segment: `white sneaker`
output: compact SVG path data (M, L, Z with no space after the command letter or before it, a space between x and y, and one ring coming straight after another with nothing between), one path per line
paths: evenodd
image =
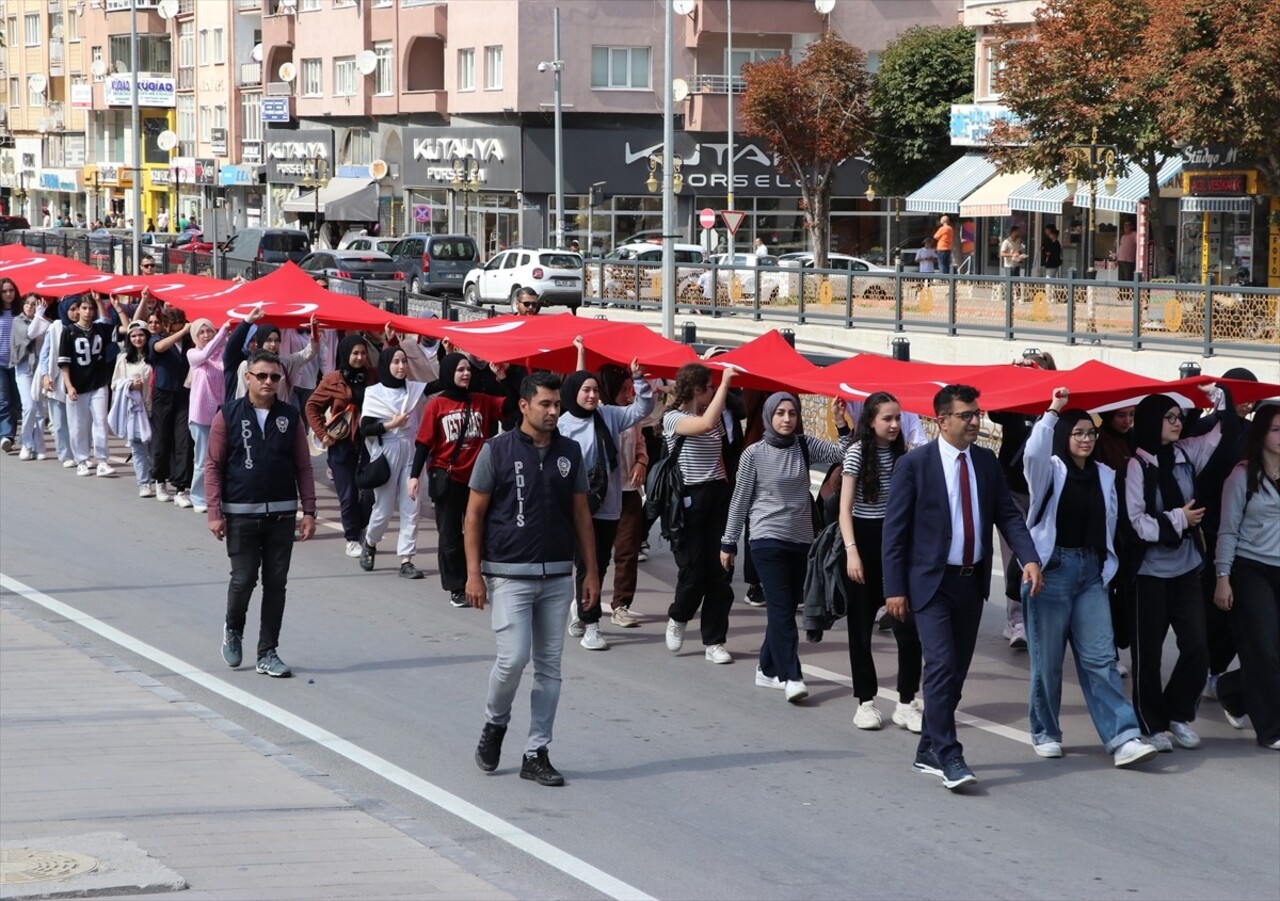
M76 471L76 475L80 477L92 476L93 472L88 463L86 462L77 464Z
M62 466L69 469L77 466L76 460L72 459L68 459L63 461L62 462Z
M1117 749L1113 754L1114 765L1118 768L1128 767L1151 759L1157 755L1158 751L1154 746L1138 739L1130 739Z
M853 725L857 728L865 730L879 730L882 726L882 715L875 705L874 700L860 702L853 718Z
M1217 688L1219 676L1211 674L1206 677L1206 681L1201 693L1202 697L1212 700L1218 700L1218 695Z
M1044 758L1059 758L1063 757L1063 749L1060 742L1054 741L1047 741L1034 744L1033 748L1037 756Z
M806 684L801 680L790 680L785 683L785 696L787 701L791 703L796 703L806 698L809 694Z
M580 642L581 646L588 650L606 650L609 646L607 641L604 636L600 633L598 623L593 623L585 625L584 634Z
M1244 730L1250 724L1248 713L1238 717L1229 712L1224 709L1224 714L1227 720L1232 727L1237 730Z
M1169 726L1169 732L1173 735L1173 740L1181 747L1185 749L1194 749L1200 746L1201 740L1197 733L1186 723L1178 722L1171 722Z
M116 474L116 470L105 462L99 462L96 468L96 475L99 477L114 477Z
M1115 668L1118 674L1123 678L1129 675L1130 671L1124 663L1117 659L1115 663Z
M206 504L194 503L192 508L196 513L201 514L207 513L208 508Z
M1016 624L1012 626L1006 626L1005 631L1005 637L1008 638L1010 648L1014 650L1024 650L1028 647L1025 632L1025 628L1023 624Z
M345 556L352 558L356 558L360 557L362 552L361 543L357 541L349 541L346 543Z
M148 482L139 486L139 498L151 498L155 496L155 490L152 483Z
M677 653L681 650L683 643L686 624L681 623L669 618L667 626L665 639L668 650L673 653Z
M611 623L616 626L623 628L634 628L639 626L640 622L638 617L630 611L629 607L626 606L612 607L611 618Z
M919 699L914 699L906 704L899 702L896 706L892 716L893 723L915 734L920 734L922 730L922 714L923 710L922 703Z
M35 461L44 461L48 459L48 454L44 453L36 453L34 457Z
M709 662L716 664L728 664L734 662L731 655L722 644L708 645L705 650L705 659Z
M193 503L190 498L189 492L185 490L180 490L173 497L173 503L175 507L188 509L193 507Z
M576 600L571 606L571 615L568 627L568 634L573 637L578 638L584 637L585 633L585 627L583 623L580 619L577 612L577 605Z
M17 458L22 461L28 461L33 460L35 456L32 451L24 447L20 451Z
M167 482L162 481L156 483L155 496L156 500L162 502L169 502L173 500L174 492L172 488Z
M1160 732L1144 737L1143 740L1161 753L1169 753L1173 751L1173 745L1167 734Z
M759 667L757 667L755 677L755 686L760 687L783 690L787 687L787 683L775 677L766 676Z

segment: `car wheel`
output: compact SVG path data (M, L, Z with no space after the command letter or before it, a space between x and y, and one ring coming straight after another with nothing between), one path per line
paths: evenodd
M415 277L411 279L409 290L414 294L421 293L420 287L421 289L419 278Z
M514 310L517 299L522 289L518 284L512 288L509 297L509 305Z
M478 306L481 304L481 299L479 294L477 285L471 284L466 286L463 298L465 302L471 305Z

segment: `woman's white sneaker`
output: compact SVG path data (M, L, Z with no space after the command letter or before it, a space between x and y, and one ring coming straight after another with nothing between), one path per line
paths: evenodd
M922 715L923 711L922 704L919 699L915 699L905 704L900 702L896 706L892 716L893 723L915 734L920 734L922 730Z
M858 707L853 717L853 724L856 728L866 730L879 730L882 726L882 715L875 705L874 700L859 702Z
M707 661L716 664L728 664L734 662L731 655L722 644L708 645L705 650L705 657Z
M759 667L757 667L755 677L755 686L760 687L782 690L787 687L787 683L776 677L766 676Z
M600 632L598 623L585 624L584 634L580 642L581 646L588 650L606 650L609 646L607 640Z
M1129 767L1154 758L1158 753L1157 749L1152 745L1138 739L1130 739L1118 748L1113 755L1114 765L1118 768Z
M790 680L785 683L785 695L788 702L795 703L807 698L809 693L806 685L803 681L797 680Z
M1173 737L1173 741L1181 747L1185 749L1194 749L1200 746L1201 740L1197 733L1186 723L1178 722L1171 722L1169 726L1169 731Z
M669 651L673 653L677 653L681 650L684 638L685 624L677 622L673 619L669 619L666 630L665 637L666 645Z

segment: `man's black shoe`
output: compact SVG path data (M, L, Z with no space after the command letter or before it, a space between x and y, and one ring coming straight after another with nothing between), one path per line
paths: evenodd
M526 753L523 760L520 777L524 779L532 780L543 786L563 786L565 782L564 778L550 763L546 746L544 746L532 754Z
M399 577L410 580L419 580L424 578L424 574L409 561L401 562L399 573Z
M464 591L460 590L451 591L450 602L451 606L455 608L464 608L470 606Z
M933 751L930 749L918 751L912 767L917 771L932 775L943 776L943 767Z
M957 756L946 762L943 766L943 784L948 790L956 791L976 782L976 777L966 764L962 756Z
M499 764L501 748L508 727L486 723L483 729L475 754L475 760L479 768L486 772L493 772Z
M376 551L376 547L365 542L362 542L359 560L359 564L362 569L366 571L372 571L375 565Z

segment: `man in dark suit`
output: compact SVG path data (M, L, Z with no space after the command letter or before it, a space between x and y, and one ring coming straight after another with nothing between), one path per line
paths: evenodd
M976 642L983 607L991 584L992 526L998 528L1023 564L1023 582L1029 582L1032 596L1039 592L1042 581L1039 560L1022 516L1011 497L996 455L976 445L981 417L976 388L949 384L938 392L933 401L940 430L938 440L908 453L894 469L883 535L884 588L888 612L900 619L914 615L924 654L923 692L924 704L923 729L914 765L917 770L941 776L947 789L956 790L977 781L964 760L956 734L955 715Z

